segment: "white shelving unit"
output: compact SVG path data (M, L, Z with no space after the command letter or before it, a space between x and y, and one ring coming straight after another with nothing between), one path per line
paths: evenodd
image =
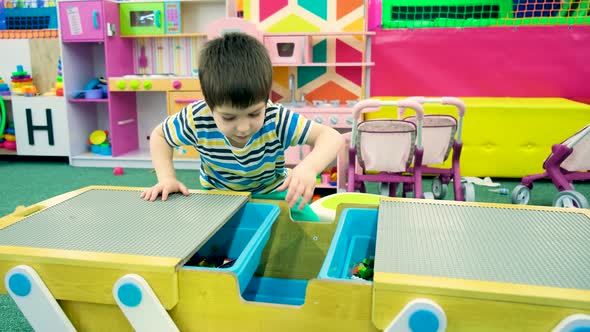
M82 35L71 35L69 22L60 22L62 41L62 58L64 66L64 90L67 100L68 129L70 133L70 164L74 166L97 167L115 167L152 168L148 137L155 125L167 116L167 99L169 94L165 91L149 92L134 90L128 86L125 91L109 91L108 98L99 100L72 100L72 93L83 88L90 79L97 77L123 77L138 74L134 57L134 49L137 40L148 38L202 38L206 36L204 32L209 23L216 19L229 15L232 5L223 0L181 0L182 18L181 17L182 30L180 34L170 34L122 35L119 4L136 4L163 3L164 1L141 0L123 1L102 1L98 0L82 1L60 0L58 6L60 20L68 20L67 15L60 12L72 7L79 7L82 24L94 24L82 29ZM88 143L89 135L96 130L109 130L112 155L92 154ZM175 158L174 163L177 169L196 169L200 166L198 158L188 159ZM98 12L98 22L94 22L91 16L86 17L86 13ZM91 33L99 28L105 30L101 35ZM87 6L91 6L94 10L82 10ZM89 33L88 39L83 35Z

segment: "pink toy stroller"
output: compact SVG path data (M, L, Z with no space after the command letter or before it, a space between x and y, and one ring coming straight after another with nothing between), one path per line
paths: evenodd
M579 180L590 180L590 124L560 144L556 144L552 146L552 152L542 165L545 170L542 174L527 175L523 178L520 185L516 186L512 193L512 202L515 204L528 204L530 199L530 191L533 187L533 181L549 177L559 192L554 199L553 206L560 207L590 208L588 201L582 194L574 190L572 181Z
M352 133L349 150L348 183L347 191L352 192L358 190L362 192L366 192L364 181L378 182L389 184L389 193L396 193L397 183L406 183L415 188L415 198L424 198L422 190L421 168L419 167L410 175L402 175L408 171L413 158L416 165L420 166L423 154L422 141L422 131L423 109L420 104L412 100L390 101L383 101L372 99L359 102L354 107ZM371 120L358 123L361 113L372 112L379 110L380 106L397 106L403 108L409 107L415 110L417 115L416 123L405 121L389 119L383 119ZM357 160L360 167L356 168ZM376 174L367 174L372 171Z
M411 97L407 99L417 102L421 104L430 103L435 103L456 106L458 113L458 120L454 117L450 115L445 115L433 114L424 116L423 127L423 133L424 155L420 166L415 166L410 169L412 172L419 167L421 174L435 174L436 176L432 182L432 194L435 199L444 199L447 193L449 182L453 180L455 200L460 201L475 201L475 191L472 183L461 183L460 164L460 159L462 148L462 143L461 138L462 134L463 120L466 108L464 102L457 98L453 97L432 98L416 97ZM440 168L429 166L442 164L447 161L451 151L453 151L452 164L451 168ZM416 124L416 116L413 116L403 119ZM402 192L402 196L411 189L406 183ZM404 110L400 107L398 115L398 119L402 119ZM425 195L429 196L429 192Z

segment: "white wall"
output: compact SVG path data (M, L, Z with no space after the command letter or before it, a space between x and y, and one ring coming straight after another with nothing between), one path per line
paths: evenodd
M0 75L9 85L11 73L16 71L17 65L23 65L23 69L30 74L31 72L31 57L29 44L29 40L25 39L0 39Z

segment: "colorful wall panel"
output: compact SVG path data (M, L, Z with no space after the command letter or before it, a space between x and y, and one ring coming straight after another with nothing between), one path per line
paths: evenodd
M257 24L260 30L268 32L353 32L364 31L365 23L365 6L363 0L252 0L247 4L246 18ZM360 98L362 89L362 67L317 66L319 67L275 67L275 79L273 85L273 101L288 101L291 97L288 87L288 78L290 74L295 75L298 89L296 96L297 101L301 99L301 93L305 94L307 100L331 100L338 99L342 101ZM334 38L316 37L313 42L313 62L327 63L342 62L362 62L365 44L362 37L352 37Z

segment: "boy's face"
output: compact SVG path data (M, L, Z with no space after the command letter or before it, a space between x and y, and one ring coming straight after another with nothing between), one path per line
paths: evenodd
M218 128L228 139L233 146L238 147L244 147L248 142L250 138L262 128L265 116L266 102L260 102L245 109L235 108L228 106L216 106L212 113L214 120Z

